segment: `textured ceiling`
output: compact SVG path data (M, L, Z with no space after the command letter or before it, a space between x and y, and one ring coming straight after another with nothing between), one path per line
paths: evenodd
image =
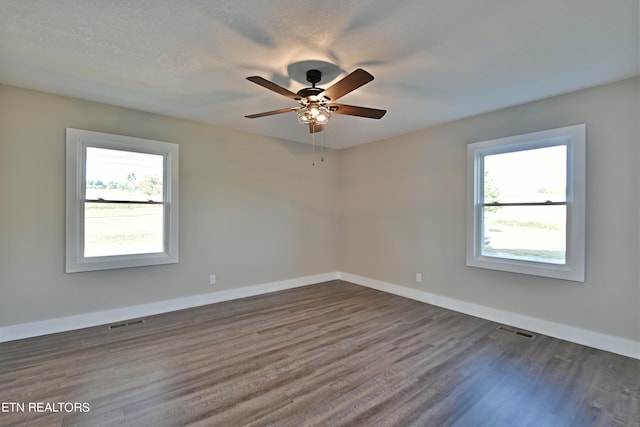
M322 61L334 64L333 82L361 66L375 76L375 80L340 99L341 103L386 109L389 113L380 120L334 115L324 133L326 146L342 148L398 135L448 121L640 74L639 0L333 0L321 1L287 0L121 0L0 0L0 82L8 84L112 104L305 143L312 141L307 128L297 123L294 113L249 120L244 115L294 106L294 102L245 80L245 76L260 75L295 92L306 85L296 81L300 61ZM324 80L318 85L327 88L331 82Z

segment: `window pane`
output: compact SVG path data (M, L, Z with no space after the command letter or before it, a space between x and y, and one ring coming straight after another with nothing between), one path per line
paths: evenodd
M163 205L85 203L85 224L84 257L91 257L149 253L159 253L164 251L163 238Z
M486 256L557 264L566 264L566 205L553 205L551 206L517 206L487 207L483 208L484 228L483 227L482 255Z
M163 178L164 156L160 155L127 151L88 147L86 153L86 199L122 200L141 201L163 201Z
M556 202L566 201L566 145L560 145L550 147L484 156L484 203L489 203L497 201L504 203L531 202L543 202L549 200Z

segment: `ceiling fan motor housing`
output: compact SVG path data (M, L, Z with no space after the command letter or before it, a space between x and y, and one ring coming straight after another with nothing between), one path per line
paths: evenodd
M313 88L304 88L298 91L297 93L300 97L305 98L309 98L314 96L318 97L324 90L325 89L312 87Z

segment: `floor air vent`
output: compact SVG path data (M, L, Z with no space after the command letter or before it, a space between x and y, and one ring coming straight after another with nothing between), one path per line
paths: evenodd
M144 319L135 319L137 320L132 320L113 324L109 325L108 328L109 330L113 330L125 328L130 326L134 326L139 325L144 323Z
M516 335L529 339L533 339L537 336L533 334L525 331L519 330L506 326L501 325L497 327L498 330Z

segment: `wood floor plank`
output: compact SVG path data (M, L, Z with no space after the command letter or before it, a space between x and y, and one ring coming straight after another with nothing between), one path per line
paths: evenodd
M540 335L530 339L497 330L495 323L336 280L306 287L145 318L143 323L110 330L105 326L0 344L0 394L2 402L35 403L86 402L90 411L0 411L1 426L350 426L640 426L640 361Z

